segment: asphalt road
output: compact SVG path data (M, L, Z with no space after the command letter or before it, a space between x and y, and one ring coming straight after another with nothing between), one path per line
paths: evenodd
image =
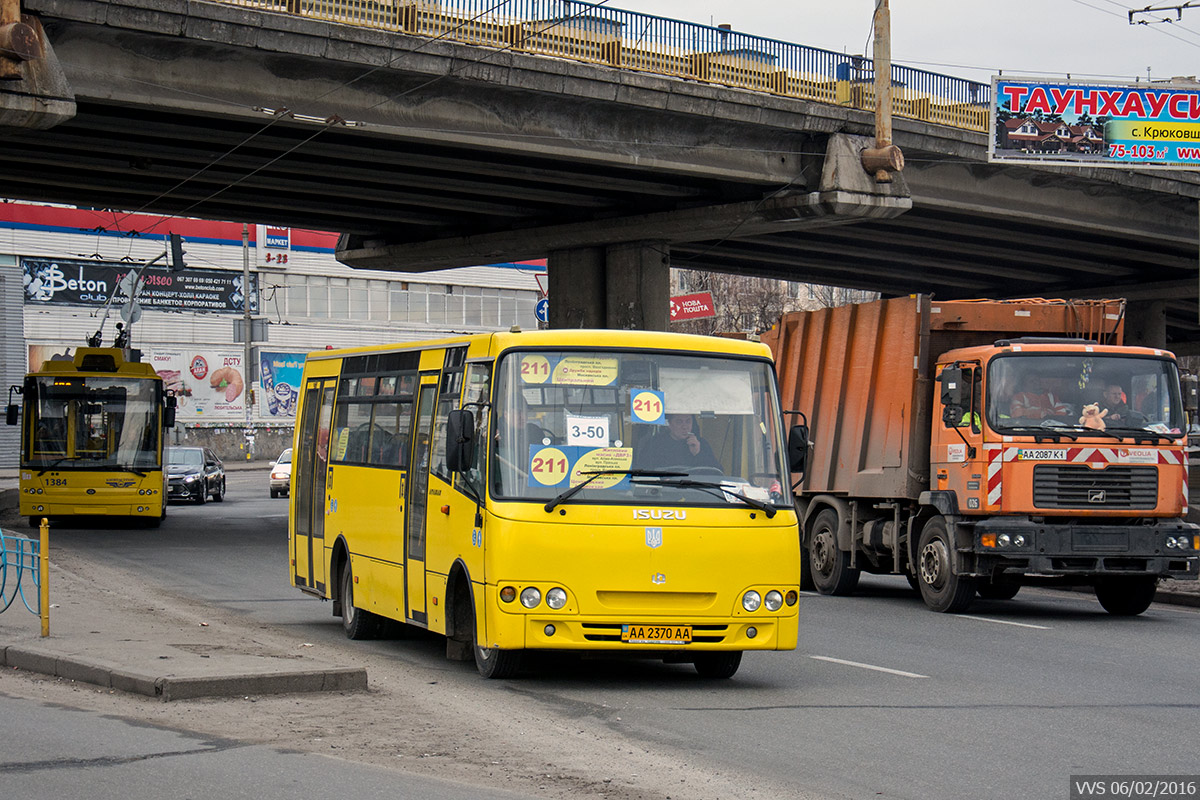
M932 800L972 798L1068 798L1071 775L1196 775L1200 770L1194 743L1200 739L1200 697L1194 676L1200 663L1200 611L1157 604L1139 618L1114 618L1103 612L1092 595L1025 589L1014 601L981 601L966 615L932 614L911 592L903 579L864 577L859 595L849 598L802 597L800 649L792 653L749 653L734 680L715 683L698 680L690 666L538 657L520 680L494 683L478 679L470 665L447 664L436 638L357 643L345 640L328 606L289 587L286 570L286 499L269 499L264 472L231 472L226 502L201 506L174 505L160 530L54 529L55 544L115 559L183 596L236 609L264 625L295 626L307 639L371 652L432 670L481 705L499 693L544 715L598 718L633 747L679 749L733 774L763 777L817 796Z

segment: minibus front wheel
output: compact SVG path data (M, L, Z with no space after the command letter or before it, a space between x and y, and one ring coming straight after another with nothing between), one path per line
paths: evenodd
M716 651L697 653L694 662L694 667L700 676L707 679L729 679L738 671L742 657L742 651Z
M520 670L522 659L522 650L504 650L496 648L488 648L480 645L477 639L476 626L473 619L472 630L472 647L477 670L482 677L488 679L503 679L512 677Z

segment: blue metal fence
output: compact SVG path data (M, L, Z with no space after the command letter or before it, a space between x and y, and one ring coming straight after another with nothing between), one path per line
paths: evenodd
M23 537L7 536L0 530L0 613L6 611L19 597L27 610L39 616L42 612L41 605L39 560L40 554L40 541ZM34 598L32 604L26 593L27 587L31 590Z
M643 14L575 0L217 0L225 3L522 52L541 54L709 82L870 111L875 108L873 60L714 27ZM990 85L893 64L893 115L983 132L987 130Z

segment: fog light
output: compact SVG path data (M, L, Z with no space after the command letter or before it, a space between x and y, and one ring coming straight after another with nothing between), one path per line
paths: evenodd
M547 624L544 629L544 632L547 637L551 637L555 634L556 630L555 626L552 624Z
M516 591L514 587L510 586L506 586L501 589L499 595L502 602L511 603L516 597Z
M1026 542L1025 537L1021 534L1015 534L1012 538L1012 542L1015 546L1020 547L1025 546Z
M747 638L754 639L757 635L757 629L754 627L749 627L746 631Z
M743 595L742 604L746 611L752 612L758 609L762 602L761 597L757 591L751 590Z
M551 589L547 592L546 599L547 605L552 609L557 610L563 608L567 601L567 594L563 589L556 587Z
M764 602L766 609L773 612L778 610L782 607L783 599L781 593L775 590L771 590L766 594Z
M788 606L792 606L796 604L798 597L797 591L791 590L787 592L785 597L785 601Z
M1012 542L1011 537L1007 534L1000 534L997 538L997 542L999 546L1004 547L1009 546Z
M541 593L536 587L528 587L523 589L520 595L520 600L523 606L530 609L535 607L541 602Z

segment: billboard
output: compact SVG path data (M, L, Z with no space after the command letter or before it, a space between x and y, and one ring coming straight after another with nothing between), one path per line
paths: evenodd
M1200 167L1200 89L1168 84L1090 83L995 77L993 81L992 135L988 161L1002 163L1049 164L1097 167L1179 168Z
M25 305L69 305L102 307L112 298L117 309L129 298L119 287L120 281L138 265L65 259L25 258L21 260ZM149 267L142 274L137 301L143 308L161 311L195 311L242 314L246 297L243 291L243 276L241 272L189 268L178 273ZM251 276L250 311L257 312L256 279Z
M169 349L154 349L144 358L163 379L165 390L173 391L177 401L177 419L184 422L243 422L246 417L246 400L241 351L203 348Z
M261 392L259 398L259 412L262 417L275 420L293 420L295 416L306 353L286 353L261 351L259 355Z

